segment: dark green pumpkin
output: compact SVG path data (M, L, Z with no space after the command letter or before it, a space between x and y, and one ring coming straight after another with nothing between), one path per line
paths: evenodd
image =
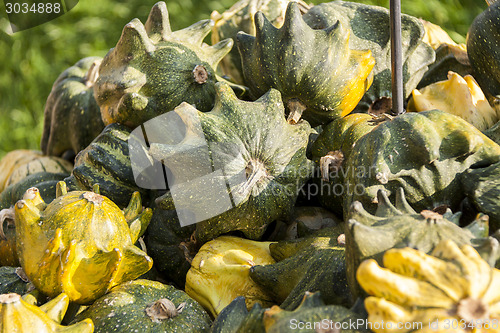
M471 24L467 36L467 53L474 72L474 76L483 91L489 98L500 95L500 4L498 1L492 3L487 9L477 16Z
M295 309L299 304L307 291L311 292L320 291L325 304L348 304L352 302L347 284L345 265L344 247L336 241L344 229L342 224L336 227L323 229L309 236L299 239L274 243L270 245L271 256L278 262L268 265L257 265L252 267L250 271L250 277L260 286L269 293L281 308L289 310Z
M184 292L172 286L149 280L136 280L121 284L115 287L105 295L98 299L90 306L76 316L73 322L77 322L87 318L93 319L95 333L126 332L142 332L146 333L169 332L207 332L211 324L210 317L201 306ZM180 313L175 309L184 303L184 307ZM169 311L168 315L161 306L166 304ZM168 302L162 301L166 299L173 303L173 308Z
M482 166L479 164L470 168L461 175L460 179L466 195L476 209L481 212L489 216L490 224L492 231L500 230L500 161L494 164Z
M61 73L53 85L52 90L45 105L44 118L44 126L41 144L41 149L45 155L60 156L69 149L76 154L90 143L104 128L99 107L94 97L93 86L97 80L99 67L102 57L89 57L81 60Z
M196 253L197 247L192 236L196 228L195 224L181 227L175 211L171 210L162 210L155 207L145 238L146 247L149 255L153 258L154 265L160 274L169 281L173 281L177 286L183 289L185 285L186 275L191 266L191 261Z
M368 212L376 211L377 192L381 189L389 192L388 196L393 198L400 187L404 189L406 200L416 211L431 210L438 206L447 205L455 212L465 196L458 177L471 166L478 162L485 164L494 163L500 159L500 146L489 139L473 126L461 118L438 110L433 110L417 113L407 113L379 125L359 139L344 164L346 170L344 202L344 212L346 213L354 201L360 201Z
M355 50L370 50L376 62L372 72L374 76L372 85L360 101L355 110L359 112L366 112L372 104L381 98L392 96L391 81L390 34L390 16L387 8L346 1L333 1L313 6L303 17L304 21L314 29L323 29L332 25L338 20L350 30L349 47ZM435 57L433 49L422 41L424 34L424 27L418 18L403 14L401 18L402 29L403 61L403 80L404 96L408 97L419 82L430 64L434 61Z
M21 267L16 267L4 266L0 268L0 294L17 293L15 294L23 295L29 292L35 288L29 281Z
M214 69L223 56L229 52L233 43L231 39L226 39L213 46L209 46L203 43L205 36L210 32L213 22L209 20L200 21L184 29L172 32L170 27L166 3L162 1L154 5L144 26L137 18L133 20L125 26L116 47L110 50L103 60L99 72L99 77L95 86L95 96L100 107L103 120L106 125L118 122L133 128L163 113L170 111L184 101L195 105L199 110L208 111L213 107L215 96L215 84L218 80Z
M428 210L424 210L418 213L406 202L404 191L400 188L396 193L395 204L392 204L384 190L379 190L377 196L378 203L376 213L372 214L366 211L360 201L352 204L346 219L345 237L346 241L346 257L347 275L350 289L356 298L362 294L356 279L356 272L361 262L367 259L375 259L381 263L384 252L392 248L412 247L429 254L442 239L450 239L461 245L467 244L472 245L472 240L478 238L488 238L488 217L483 215L478 216L475 221L465 228L460 228L459 223L461 213L453 213L448 208L444 214Z
M169 133L173 136L161 142L150 142L149 154L166 165L171 175L169 187L174 189L156 201L161 209L176 209L181 225L196 223L196 239L202 244L224 233L240 231L249 239L259 239L263 235L268 224L277 219L287 217L294 205L300 188L311 175L312 162L306 158L306 148L311 128L305 121L294 126L286 122L279 92L273 89L255 102L240 101L226 83L217 83L217 103L212 111L203 113L185 102L168 115L180 120L170 123L166 122L167 127L162 129L162 133ZM175 132L182 134L176 139ZM168 144L168 139L176 144Z
M65 179L70 190L79 190L90 191L95 184L99 184L100 193L109 198L120 207L123 208L127 206L133 193L139 191L143 201L147 207L149 201L147 189L141 188L137 185L134 176L129 155L129 149L128 140L130 136L130 130L125 126L118 124L111 124L106 127L92 142L89 146L82 150L76 157L74 168L70 176Z
M259 11L255 16L256 37L240 32L237 36L237 45L241 55L244 78L254 98L258 98L272 88L281 92L283 100L288 111L290 121L297 122L301 116L313 126L324 124L336 118L344 116L353 110L370 85L372 77L370 74L375 63L370 51L353 50L349 45L349 26L342 22L334 22L320 30L314 30L304 22L297 2L292 1L288 5L283 26L278 29Z

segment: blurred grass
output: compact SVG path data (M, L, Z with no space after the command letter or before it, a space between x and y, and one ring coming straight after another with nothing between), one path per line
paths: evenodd
M61 72L82 58L89 56L104 56L110 48L115 45L125 24L137 16L143 23L156 0L136 0L124 2L105 0L80 0L79 4L68 13L54 20L36 27L10 35L5 32L9 24L6 18L5 8L1 5L0 28L0 93L0 159L6 152L20 148L39 149L39 145L43 126L43 112L45 101L50 91L52 84ZM445 28L457 42L464 42L468 27L475 17L487 7L485 1L475 0L402 0L402 12L425 19ZM202 19L208 18L212 10L224 11L233 4L234 0L220 0L216 1L204 0L166 0L173 30L181 29ZM389 0L357 0L360 2L389 7ZM322 2L317 0L312 3Z

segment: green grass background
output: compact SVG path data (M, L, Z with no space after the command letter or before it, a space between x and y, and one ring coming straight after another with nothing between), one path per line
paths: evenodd
M36 27L10 35L5 32L9 24L6 18L5 8L1 2L0 31L0 159L8 151L22 148L39 149L43 125L43 112L45 101L51 89L52 84L61 72L82 58L89 56L104 56L116 43L120 36L123 26L135 17L144 22L156 0L113 1L109 0L80 0L79 4L68 13L54 20ZM474 18L487 7L486 2L481 0L402 0L402 12L425 19L445 28L456 42L464 42L467 31ZM236 0L166 0L172 27L175 31L203 19L209 18L212 10L223 11L231 6ZM357 0L359 2L389 7L389 0ZM322 2L315 0L315 4Z

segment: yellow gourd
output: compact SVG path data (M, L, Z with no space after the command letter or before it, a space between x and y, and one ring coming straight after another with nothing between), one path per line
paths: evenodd
M440 242L430 255L412 248L394 249L388 250L383 257L384 268L380 267L373 258L362 262L357 271L357 280L361 286L370 296L365 299L365 307L368 313L369 327L375 332L399 332L452 332L457 333L464 332L500 332L499 324L500 316L500 270L490 267L470 245L458 246L451 239ZM490 325L488 330L485 325Z
M481 131L489 128L499 120L499 117L494 109L490 105L484 94L473 77L469 75L462 77L458 74L450 71L448 74L448 80L434 83L419 90L417 89L413 90L411 99L408 105L408 111L413 111L417 112L437 109L459 116L473 125Z

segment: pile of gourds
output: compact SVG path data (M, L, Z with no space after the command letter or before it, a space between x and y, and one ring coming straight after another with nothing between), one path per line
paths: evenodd
M299 1L241 0L227 11L178 31L171 31L166 3L155 3L144 25L138 18L126 24L119 40L104 58L93 57L82 59L59 75L46 102L41 151L18 150L8 153L0 162L0 332L291 332L500 332L500 270L500 180L500 2L494 3L471 24L466 45L456 45L440 27L408 15L402 15L403 83L407 113L392 116L389 10L353 2L335 1L312 6Z

